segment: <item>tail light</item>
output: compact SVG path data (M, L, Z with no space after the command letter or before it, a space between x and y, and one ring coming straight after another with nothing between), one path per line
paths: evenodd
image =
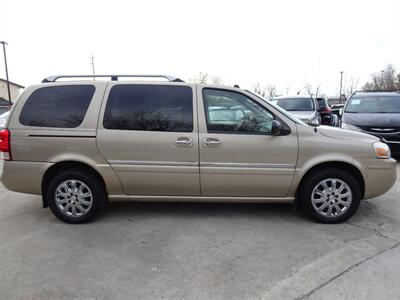
M7 129L4 129L0 130L0 159L7 160L11 160L10 138L10 131Z

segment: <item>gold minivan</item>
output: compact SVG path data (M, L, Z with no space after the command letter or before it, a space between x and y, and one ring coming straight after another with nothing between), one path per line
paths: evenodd
M82 76L54 76L46 78L43 83L26 88L12 109L5 128L0 131L0 152L4 161L2 179L4 186L13 191L42 195L44 207L49 207L58 218L69 223L82 223L90 221L103 210L107 201L120 200L150 201L277 202L296 203L301 210L316 221L326 223L343 222L354 214L362 199L375 197L389 191L396 179L396 161L392 159L388 146L372 135L323 126L309 126L277 106L248 91L237 88L187 83L171 76L133 75L130 80L121 80L121 75L98 75L98 81ZM166 81L148 79L143 77L165 77Z

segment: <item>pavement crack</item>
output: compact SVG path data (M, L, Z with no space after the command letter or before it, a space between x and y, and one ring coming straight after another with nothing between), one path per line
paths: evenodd
M389 237L382 236L383 238L387 238L396 242L395 244L376 253L376 254L369 256L355 264L350 266L343 271L325 282L321 284L317 287L313 289L309 292L299 297L296 297L295 300L299 300L308 299L311 295L317 291L330 283L341 276L364 263L386 252L394 249L400 246L400 241L395 240ZM362 228L364 228L360 226L354 225L354 226ZM353 224L348 223L352 226Z
M387 248L380 251L373 255L369 256L355 264L350 266L347 268L342 272L336 275L327 281L323 283L306 294L303 295L297 298L294 298L300 300L309 298L310 296L318 290L327 285L331 282L343 275L351 270L372 259L387 251L389 251L400 246L400 241L384 234L378 230L346 221L347 224L354 227L368 231L378 236L389 240L395 243L395 244L390 247Z
M380 237L388 239L394 242L399 243L400 241L396 239L382 233L379 230L371 228L364 226L363 226L346 221L347 224L361 229L366 230L373 233L374 234Z

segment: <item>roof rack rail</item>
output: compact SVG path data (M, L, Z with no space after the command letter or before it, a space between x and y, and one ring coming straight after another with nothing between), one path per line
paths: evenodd
M149 78L164 78L171 82L184 82L184 81L176 77L168 75L152 75L144 74L140 75L136 74L132 75L124 74L125 75L108 74L104 74L98 75L94 74L92 75L54 75L47 77L46 78L42 80L42 83L54 82L61 78L99 78L97 77L105 78L109 77L112 81L118 81L120 77L130 77Z

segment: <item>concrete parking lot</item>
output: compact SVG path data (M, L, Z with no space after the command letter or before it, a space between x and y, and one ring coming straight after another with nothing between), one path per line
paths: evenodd
M40 197L14 193L0 186L0 299L400 299L400 219L399 198L400 184L399 179L393 189L381 197L363 202L357 214L348 222L337 225L323 225L312 222L293 210L292 205L152 203L117 203L110 205L108 212L91 224L81 225L67 225L57 220L48 209L42 209Z

